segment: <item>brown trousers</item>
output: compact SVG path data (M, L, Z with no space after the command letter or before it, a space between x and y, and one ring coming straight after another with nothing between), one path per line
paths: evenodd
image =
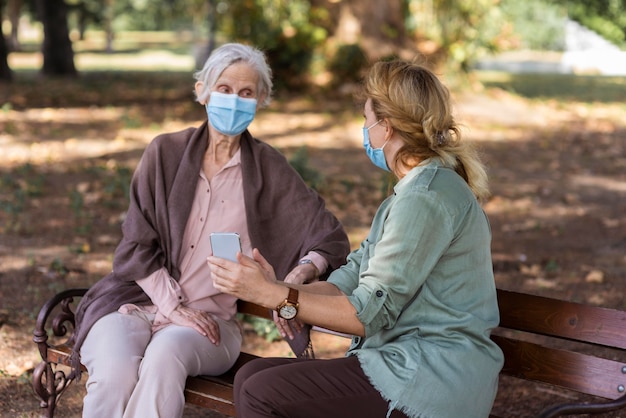
M323 418L342 417L367 418L387 417L388 403L372 385L364 373L356 356L343 358L326 360L312 360L289 358L260 358L248 363L237 372L234 384L235 404L238 418L282 417L287 418ZM401 418L407 416L397 411L393 411L391 418Z

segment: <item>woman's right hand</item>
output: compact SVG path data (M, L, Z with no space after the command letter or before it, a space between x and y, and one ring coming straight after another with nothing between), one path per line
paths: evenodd
M179 305L169 316L170 321L175 324L190 327L194 329L202 335L207 337L214 345L219 345L220 341L220 335L219 324L213 318L211 314L203 311L187 307L183 305Z

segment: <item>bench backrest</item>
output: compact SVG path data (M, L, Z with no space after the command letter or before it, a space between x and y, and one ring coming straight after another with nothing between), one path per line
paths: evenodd
M505 355L504 374L558 386L583 393L614 400L626 394L626 311L591 306L533 295L498 289L498 299L500 314L500 326L494 331L492 338L502 349ZM69 304L68 297L81 297L87 289L72 289L55 296L42 309L42 314L63 301L62 305ZM239 301L238 312L269 319L273 316L269 310L252 303ZM43 358L49 355L46 343L48 336L44 326L45 316L39 319L34 339L38 344ZM69 317L73 326L73 315L59 315L53 322L54 335L65 335L65 322ZM602 357L598 357L598 353L608 353Z
M583 393L610 399L616 399L626 394L626 353L618 350L626 349L626 312L618 310L598 307L498 289L498 300L501 319L500 326L491 338L497 342L505 353L505 363L502 373L531 380L547 383ZM596 357L599 353L606 353L607 358Z
M239 313L251 315L267 319L272 319L272 314L269 310L251 302L247 302L242 300L238 300L237 310Z
M491 337L505 353L504 374L529 380L541 382L608 399L616 399L626 394L626 353L621 353L621 360L598 357L596 353L604 348L626 350L626 311L598 307L533 295L498 289L498 301L500 313L500 326ZM270 319L272 314L269 310L249 302L239 301L238 312Z

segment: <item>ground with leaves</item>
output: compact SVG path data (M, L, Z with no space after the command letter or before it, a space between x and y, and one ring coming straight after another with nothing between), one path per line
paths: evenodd
M38 417L38 403L29 386L30 373L39 359L31 335L37 310L48 297L65 288L89 286L109 270L126 204L125 189L143 148L156 134L195 125L205 116L203 108L192 101L190 80L174 74L155 80L144 74L135 79L104 75L85 77L77 83L31 81L0 91L0 112L0 370L0 417ZM484 207L492 222L494 267L498 286L592 304L623 309L626 266L626 110L623 101L586 103L573 100L527 100L496 89L455 95L457 113L467 138L477 141L489 169L493 194ZM375 210L386 193L386 178L370 164L361 147L361 111L347 98L278 98L269 109L262 111L251 127L253 133L281 150L303 168L346 227L354 248L363 239ZM531 417L544 405L572 396L532 385L521 386L504 380L495 410L507 417ZM284 342L270 344L249 332L246 348L262 353L289 355ZM79 417L82 388L73 388L60 405L58 417ZM346 343L335 338L317 337L317 349L324 356L341 355ZM206 416L205 412L189 406L185 416Z

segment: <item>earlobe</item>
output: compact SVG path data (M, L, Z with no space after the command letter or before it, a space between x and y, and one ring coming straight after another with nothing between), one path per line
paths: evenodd
M391 126L388 119L387 118L383 118L381 122L385 128L387 134L390 130L392 130Z
M389 140L392 136L394 131L389 122L387 118L386 118L384 119L383 119L385 126L385 140Z

